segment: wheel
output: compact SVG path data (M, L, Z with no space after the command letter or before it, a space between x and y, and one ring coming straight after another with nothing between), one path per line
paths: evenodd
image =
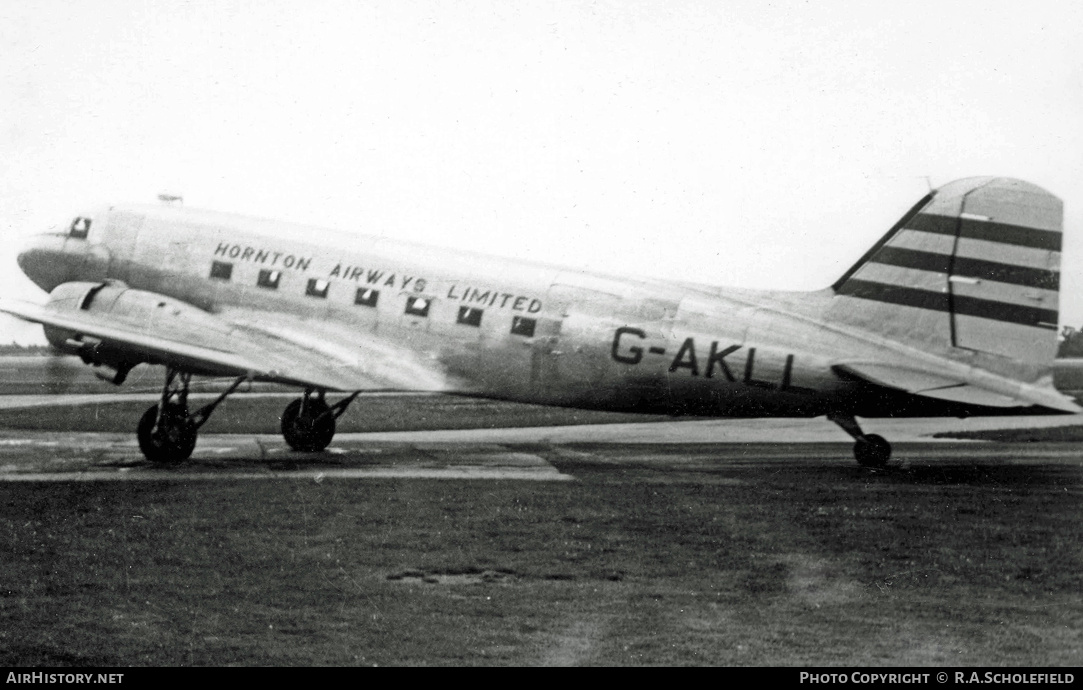
M333 415L320 416L330 409L322 399L310 398L305 406L304 414L301 413L302 399L293 400L284 410L281 420L281 430L284 438L290 447L297 451L316 452L324 450L330 443L335 433L335 419Z
M854 454L857 461L863 467L884 467L887 463L891 456L891 444L881 436L876 434L871 434L856 442L854 449Z
M149 461L160 464L172 464L181 462L189 458L193 451L197 440L197 433L190 423L186 408L176 404L167 406L156 428L155 423L158 416L158 405L151 406L141 417L137 427L137 436L140 448L144 455Z

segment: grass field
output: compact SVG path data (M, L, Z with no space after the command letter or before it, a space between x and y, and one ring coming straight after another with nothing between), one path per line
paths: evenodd
M119 482L0 484L0 664L12 666L104 665L607 664L815 665L1077 665L1083 657L1083 511L1080 464L1025 462L1026 446L916 446L899 449L908 469L874 473L855 467L842 444L803 447L801 462L772 461L776 446L687 446L679 455L655 446L521 446L513 449L542 455L576 482L397 480Z
M1066 443L898 444L902 467L876 473L855 466L847 443L798 445L508 445L507 450L540 456L576 481L385 479L37 482L0 484L0 663L8 666L293 665L1037 665L1078 665L1083 656L1083 466ZM398 399L362 398L339 421L340 432L528 426L658 420L654 417L584 412L439 396ZM53 430L130 433L149 401L106 400L95 404L0 410L0 428L44 435ZM203 433L275 433L288 397L234 396L220 406ZM1079 428L980 433L1004 441L1078 440Z

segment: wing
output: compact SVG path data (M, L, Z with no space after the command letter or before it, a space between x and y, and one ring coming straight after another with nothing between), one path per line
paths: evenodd
M980 381L962 372L930 370L913 366L889 364L874 362L845 362L833 366L840 373L882 386L924 397L967 404L1002 408L1038 406L1064 412L1075 413L1083 412L1083 408L1064 395L1049 386L1016 382L988 375L983 375Z
M310 319L296 315L278 312L253 312L248 310L232 309L221 314L235 329L246 337L259 342L268 350L281 353L282 357L292 357L301 352L305 358L322 360L334 375L346 377L353 383L344 389L355 390L376 388L438 392L462 392L470 390L469 383L450 377L438 363L411 350L380 338L362 328L328 319Z
M331 390L355 390L389 388L416 390L445 390L451 387L439 371L419 366L411 352L386 344L370 344L367 350L347 348L339 340L321 332L321 324L271 312L239 313L237 322L227 314L212 314L172 298L119 286L67 284L57 289L46 306L0 299L0 310L22 319L45 325L49 341L63 349L76 350L90 363L165 364L195 373L219 376L244 376L252 379ZM382 353L368 362L365 357L382 349Z

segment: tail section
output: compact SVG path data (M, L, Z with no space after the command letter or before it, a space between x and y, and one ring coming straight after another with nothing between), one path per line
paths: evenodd
M836 294L828 316L895 339L914 342L931 349L954 348L1048 366L1057 351L1059 271L1062 239L1063 209L1061 200L1036 186L1013 178L966 178L943 186L923 199L864 256L832 286Z

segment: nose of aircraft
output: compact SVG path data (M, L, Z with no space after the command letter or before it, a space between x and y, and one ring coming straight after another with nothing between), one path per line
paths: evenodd
M17 257L17 263L24 273L27 273L27 266L32 265L33 257L32 253L36 241L36 237L29 237L22 239L19 243Z
M17 262L22 271L37 285L48 292L65 280L68 268L67 262L63 260L65 237L53 234L37 234L24 240L18 250Z

